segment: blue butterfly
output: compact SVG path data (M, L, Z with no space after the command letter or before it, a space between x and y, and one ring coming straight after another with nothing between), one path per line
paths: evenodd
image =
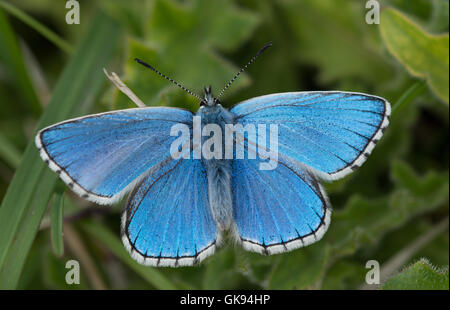
M293 92L272 94L246 100L228 110L222 107L218 99L236 78L269 44L262 48L238 74L233 78L215 99L210 87L205 88L205 97L201 98L142 61L138 61L201 100L201 106L196 114L184 109L164 107L144 107L97 114L68 120L43 129L37 134L35 142L43 159L75 193L94 203L108 205L118 202L125 194L130 193L122 219L122 241L132 257L142 264L156 266L191 266L213 254L222 241L224 231L228 231L247 250L264 254L282 253L308 245L321 239L330 224L331 206L319 181L340 179L360 167L368 157L389 124L390 106L386 99L366 94L336 91L322 92ZM278 126L278 145L276 167L271 170L259 169L264 158L218 159L195 159L192 137L182 140L188 147L183 156L174 159L169 148L179 137L169 134L175 124L185 125L192 132L194 116L201 116L202 125L215 124L222 128L229 123L242 125L273 124ZM255 142L244 135L242 144L248 147Z

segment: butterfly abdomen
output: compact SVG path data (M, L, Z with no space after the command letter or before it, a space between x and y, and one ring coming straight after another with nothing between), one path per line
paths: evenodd
M218 124L222 130L222 155L220 159L215 158L207 159L203 157L202 161L205 167L207 175L209 203L212 214L217 226L221 230L225 230L229 229L233 220L232 217L232 194L231 187L232 183L231 178L231 159L225 159L224 152L225 148L223 143L224 141L225 124L232 122L232 118L229 112L219 105L209 107L204 107L196 114L202 118L202 127L208 124ZM202 143L211 138L210 136L202 136Z
M232 220L232 204L231 181L231 164L229 160L218 160L212 159L210 160L204 160L205 168L206 166L208 185L208 190L210 206L211 211L219 229L224 231L230 227Z

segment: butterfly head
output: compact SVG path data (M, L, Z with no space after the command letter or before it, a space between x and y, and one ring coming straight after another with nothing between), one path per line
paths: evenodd
M215 99L212 93L212 91L211 86L209 86L204 88L204 98L201 103L201 105L209 106L213 106L217 104L218 103L217 99Z

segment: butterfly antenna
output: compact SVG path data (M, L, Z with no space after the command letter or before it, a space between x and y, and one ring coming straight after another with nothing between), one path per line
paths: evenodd
M171 82L185 91L191 95L195 97L201 101L203 101L203 99L202 98L183 86L179 83L170 78L163 74L153 67L152 66L137 58L133 59L140 64L150 69L162 77Z
M239 72L233 77L221 91L216 98L217 99L219 99L221 96L230 86L237 78L240 74L246 70L248 66L252 63L268 48L272 46L272 42L269 42L260 49L249 61L245 66L241 68Z

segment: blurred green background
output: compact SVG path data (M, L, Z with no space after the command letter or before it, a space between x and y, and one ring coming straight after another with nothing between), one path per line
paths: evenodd
M212 0L167 1L117 0L80 1L80 25L66 24L66 0L0 0L0 201L0 288L17 289L357 289L364 288L405 289L448 289L449 239L448 229L449 199L449 87L449 6L447 0L381 0L380 25L366 23L367 1L337 0L228 1ZM141 58L192 90L201 93L203 86L211 84L216 93L268 40L274 43L223 96L223 105L230 106L249 97L284 91L341 90L371 93L388 99L393 107L391 124L385 135L363 167L344 179L325 185L334 210L329 230L319 243L285 254L266 256L247 252L228 242L198 267L176 269L143 267L130 259L119 238L121 204L111 207L97 206L78 198L61 184L40 158L34 144L34 136L37 129L72 117L133 106L129 100L112 86L103 74L102 67L115 72L146 104L198 108L198 101L133 61L135 57ZM368 260L378 260L381 270L381 286L365 286ZM73 259L81 263L80 285L67 285L66 280L66 262Z

